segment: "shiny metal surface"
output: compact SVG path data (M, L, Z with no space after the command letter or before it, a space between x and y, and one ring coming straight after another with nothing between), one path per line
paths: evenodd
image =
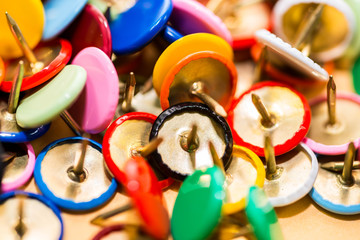
M360 134L360 125L358 124L358 120L360 116L360 105L352 101L338 98L336 101L336 118L337 122L332 126L328 124L328 112L327 105L326 101L320 103L315 105L311 106L312 117L309 131L306 136L310 138L316 142L327 145L339 145L348 143L353 140L359 138Z
M16 156L5 163L6 165L3 178L2 181L4 183L9 183L14 181L20 177L23 172L26 168L28 163L28 158L27 151L22 148L21 145L9 143L2 143L2 144L4 148L5 152L12 152L16 153Z
M303 118L305 113L303 104L300 98L288 88L284 87L264 87L253 91L243 97L234 110L234 128L240 137L250 144L261 147L264 147L264 135L266 131L271 131L272 143L274 146L282 144L292 137L298 130L303 122ZM275 124L272 128L264 128L261 123L261 117L254 105L253 105L251 96L252 92L258 95L269 112L273 116Z
M33 49L34 54L38 62L42 62L44 65L44 67L48 66L59 54L61 49L61 46L59 42L57 42L49 46L48 43L46 46L40 47ZM16 71L18 64L19 61L22 60L24 61L24 78L33 75L32 69L30 65L30 62L24 57L12 60L7 63L5 77L4 81L12 81L12 77L13 77Z
M109 141L110 145L110 151L111 157L114 162L119 169L123 169L124 164L127 159L132 156L132 154L136 148L146 146L149 142L149 136L152 126L153 125L149 122L141 120L128 120L119 125L113 133Z
M229 167L226 172L227 194L227 203L234 203L247 196L249 189L255 182L257 176L257 172L253 165L248 161L242 158L233 156L232 160Z
M168 97L170 106L174 105L178 103L190 101L199 101L197 97L190 95L190 88L194 82L200 81L204 83L204 92L215 100L223 106L226 106L230 97L232 80L229 78L231 77L227 68L224 64L217 60L212 58L200 58L202 59L197 59L190 62L181 69L175 76L173 82L170 87L169 97Z
M285 154L276 157L277 166L282 168L283 170L279 178L275 180L271 180L265 179L264 187L263 188L265 192L268 197L285 197L295 193L301 188L302 188L309 177L311 172L312 165L311 158L308 154L305 149L299 145L289 152Z
M158 148L158 152L161 156L163 163L167 165L171 170L184 174L191 174L194 170L193 163L196 169L203 167L209 167L213 166L213 162L209 147L209 140L213 143L218 156L223 156L226 145L223 129L215 122L206 116L198 113L183 113L177 115L166 121L164 123L159 130L158 137L163 137L164 139L163 143ZM199 145L196 151L191 154L195 159L193 160L188 152L181 147L181 136L189 132L194 124L198 126L197 131L198 141Z
M23 220L26 227L26 231L22 239L23 240L37 240L41 239L54 240L58 240L61 232L61 225L57 217L50 208L49 208L41 202L37 200L29 198L25 198L23 206ZM19 199L17 198L11 198L0 205L0 234L1 239L12 240L18 240L19 238L14 228L16 225L19 217L18 213Z
M319 168L318 176L314 184L315 189L324 199L329 201L335 204L339 204L347 206L350 205L360 205L360 170L353 170L352 175L354 179L354 184L350 187L340 184L339 177L342 173L338 174Z
M87 146L84 165L84 170L86 174L85 181L81 182L72 181L69 177L67 172L73 165L76 158L80 156L81 142L75 143L65 143L55 146L46 153L42 162L40 171L44 182L52 193L59 198L69 199L75 202L87 202L93 199L100 197L103 193L107 191L111 183L105 167L102 153L93 147L91 143Z
M316 30L312 37L311 44L311 51L314 53L320 52L332 49L341 43L346 38L349 31L347 19L345 17L340 11L333 7L326 4L319 20L319 26ZM305 16L307 11L315 4L304 3L292 6L283 16L283 29L284 33L291 42L295 40L296 32L300 25L304 16Z

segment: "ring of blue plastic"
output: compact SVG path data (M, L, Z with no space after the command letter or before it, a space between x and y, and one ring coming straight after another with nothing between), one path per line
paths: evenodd
M59 209L49 200L43 196L34 193L21 191L17 190L18 191L12 191L4 193L0 196L0 203L2 203L8 199L20 195L24 195L30 198L37 200L41 202L51 209L59 220L61 226L61 230L60 235L58 239L61 240L63 236L64 228L63 222L61 217L61 213Z
M36 139L40 137L46 133L49 130L50 126L50 122L49 124L43 125L37 128L31 129L25 129L24 131L18 132L0 132L0 142L19 143L28 142Z
M47 152L52 149L58 145L63 144L66 142L72 143L73 142L78 142L84 139L83 137L69 137L54 141L44 148L38 156L35 164L34 175L35 181L40 190L44 195L58 206L64 209L75 211L87 211L95 208L105 203L112 197L115 192L117 188L117 183L113 177L111 183L107 191L106 191L97 198L91 200L87 202L76 202L58 197L48 188L46 183L45 183L41 174L41 164ZM102 145L90 139L89 138L90 145L96 149L100 152L102 152Z

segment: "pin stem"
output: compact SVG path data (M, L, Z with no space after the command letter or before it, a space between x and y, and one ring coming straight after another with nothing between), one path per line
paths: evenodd
M163 139L162 137L158 137L151 140L148 144L143 147L141 147L138 151L142 157L146 157L156 150L161 143L162 143Z
M341 176L340 181L343 185L350 186L354 183L354 179L352 175L352 168L355 156L355 150L356 150L353 142L349 143L348 149L346 153L344 163L344 167Z
M29 61L34 73L39 71L43 68L43 64L40 62L38 62L34 54L31 49L28 45L24 37L21 32L20 28L19 27L15 21L10 15L8 12L5 12L8 24L13 35L16 40L18 45L21 49L27 60Z
M335 82L332 75L330 75L329 80L327 86L327 103L328 109L329 123L330 125L334 125L336 122L336 87Z
M223 161L219 158L215 148L212 142L210 140L209 143L209 147L210 151L214 164L214 165L218 166L221 170L223 173L225 177L226 175L226 173L224 168Z
M81 148L81 152L80 157L78 157L75 161L72 171L75 175L79 176L83 174L84 174L84 164L86 153L86 149L89 143L89 141L87 138L91 137L90 136L89 134L85 133L83 137L85 138L82 141Z
M24 219L23 213L24 215L24 197L22 196L19 197L18 214L18 221L15 227L15 230L18 235L20 239L22 239L27 229L25 223L24 225L23 217Z
M131 209L132 207L131 203L127 204L118 208L114 209L104 213L97 216L93 219L91 221L92 224L99 225L101 226L105 220L118 214L122 213Z
M8 112L11 113L15 113L18 105L20 93L20 91L23 79L24 73L24 63L23 61L19 61L19 66L18 64L17 72L14 76L12 87L9 98L8 105Z
M267 46L264 46L260 54L260 56L257 62L256 63L254 71L254 83L259 82L261 81L263 76L263 72L266 66L267 58Z
M197 142L196 144L197 130L197 126L195 123L192 127L192 128L187 138L187 142L188 150L192 151L193 150L197 148L198 146Z
M82 131L80 127L70 115L67 111L68 110L64 110L60 115L61 117L68 126L73 132L74 134L78 136L82 136Z
M338 172L342 172L342 171L344 167L344 162L330 162L322 164L321 163L321 168L322 168L329 171ZM360 169L360 161L354 161L353 164L352 169Z
M261 117L261 123L264 127L269 128L270 128L274 126L274 123L270 114L264 105L260 98L257 94L252 93L251 95L252 101L254 105Z
M277 171L276 162L275 158L274 149L272 145L270 134L266 134L265 136L264 145L264 153L266 161L267 168L266 169L266 178L270 180L274 179L275 174L276 176Z
M301 22L299 27L295 36L295 40L293 46L295 48L299 49L299 48L305 41L305 39L310 38L310 37L314 31L314 29L316 26L320 18L325 5L324 3L320 3L322 4L317 4L316 8L312 11L310 12L304 17L302 22Z
M122 104L121 108L123 112L129 112L131 108L131 103L134 96L135 92L136 81L135 76L133 72L130 72L130 78L128 78L126 85L124 100L122 103Z
M210 96L204 92L204 83L200 81L198 81L193 83L190 89L190 93L195 96L199 98L201 100L207 105L215 112L219 115L226 118L227 116L227 114L224 108L215 100Z

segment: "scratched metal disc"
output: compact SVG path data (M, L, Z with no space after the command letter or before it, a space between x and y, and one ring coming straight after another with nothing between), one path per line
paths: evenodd
M314 200L318 204L322 207L330 211L335 213L348 215L360 213L360 170L353 170L352 175L354 179L354 184L351 186L346 186L341 184L339 180L341 173L336 173L320 168L317 178L314 184L314 187L310 195ZM329 161L327 160L333 161L335 156L328 156L322 155L319 159L322 163ZM345 155L338 155L336 161L343 161Z
M298 200L308 194L314 184L318 171L318 162L314 153L304 143L300 143L296 148L285 154L276 157L277 168L278 167L282 169L282 173L278 179L272 180L265 179L265 183L263 188L271 204L275 207L286 206Z
M104 163L103 156L98 144L91 140L87 146L84 164L85 180L81 182L75 181L70 178L68 173L73 166L76 158L80 157L82 137L75 137L73 138L67 138L59 140L45 148L39 155L36 162L34 175L36 182L43 194L49 198L58 205L64 208L75 210L88 210L98 206L103 203L112 196L116 188L116 182L110 178Z
M178 180L184 181L185 177L202 167L209 167L213 166L213 161L208 144L211 140L216 150L217 154L222 160L226 169L229 165L231 161L232 145L232 136L229 126L223 118L217 115L205 105L200 103L182 103L173 106L164 111L157 119L153 125L150 135L150 139L154 137L163 137L164 141L153 154L151 154L149 159L151 164L156 166L162 172L166 175ZM198 148L191 153L183 149L180 143L181 139L190 132L193 124L197 124L197 136Z
M23 222L26 228L23 236L21 238L15 230L15 226L18 224L19 218L19 196L7 198L0 206L0 225L1 239L12 240L22 239L23 240L48 239L61 239L62 231L62 224L58 217L55 213L53 209L46 205L41 201L35 198L31 198L24 195L23 200Z

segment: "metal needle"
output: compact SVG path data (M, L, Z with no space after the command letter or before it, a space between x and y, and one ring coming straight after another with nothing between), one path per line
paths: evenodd
M265 134L264 143L264 153L267 167L266 170L266 178L269 180L274 180L280 177L281 172L281 168L277 167L275 158L274 149L271 141L271 137L269 133Z
M306 38L310 38L310 37L314 31L314 29L317 24L315 24L319 21L320 17L325 6L324 2L320 4L317 4L316 8L304 17L302 22L301 22L297 32L296 33L295 40L293 46L295 48L299 49L300 46L304 43Z
M334 125L336 122L336 86L332 75L330 75L329 80L327 86L327 101L328 111L329 123L330 125Z
M140 154L142 157L146 157L156 150L161 143L162 143L163 139L162 137L158 137L153 139L146 145L137 149L136 148L136 152Z
M328 163L321 164L321 168L322 168L329 171L338 172L342 172L342 171L344 167L344 162L326 162ZM360 161L354 161L353 164L352 169L360 169Z
M80 127L70 115L67 111L68 110L64 110L60 115L61 117L68 126L73 132L74 134L78 136L82 136L82 131Z
M20 91L24 74L24 63L23 61L19 61L19 63L16 74L14 76L12 87L9 98L8 105L8 112L13 114L14 113L15 113L18 106Z
M24 37L21 32L20 28L19 27L13 18L12 18L8 12L5 12L8 24L13 35L26 58L30 63L31 68L33 73L39 72L44 66L45 65L41 62L37 61L37 60L34 54L31 49L28 45Z
M252 93L251 95L252 101L259 114L261 115L261 123L264 127L269 128L273 127L274 125L274 123L270 114L267 110L260 98L257 94Z
M73 166L68 172L70 178L74 181L78 182L82 182L85 180L86 176L84 170L84 163L86 154L86 150L89 143L89 140L86 138L90 138L90 134L86 133L84 133L83 138L84 138L81 143L80 156L76 158Z
M130 203L115 209L109 211L101 214L92 219L90 222L91 223L95 225L102 226L104 225L104 221L109 218L121 213L122 213L131 209L132 207L132 205Z
M355 156L355 152L356 150L353 142L350 142L345 157L344 163L344 167L341 175L339 179L342 184L348 186L349 186L353 185L354 181L354 179L352 175L352 168Z
M222 160L219 158L215 148L212 142L210 140L209 143L209 147L210 151L214 164L215 165L219 167L223 173L226 178L226 174Z
M25 233L27 230L27 228L25 224L24 223L23 219L24 209L23 210L24 202L24 197L22 196L19 197L18 214L18 221L15 227L15 230L20 239L22 239L25 234Z
M125 94L124 99L121 106L121 110L124 112L129 112L131 108L131 105L132 99L135 93L135 89L136 81L135 76L133 72L130 72L130 78L127 80Z
M227 114L224 108L215 100L212 97L205 93L204 88L205 87L203 82L199 81L197 81L192 84L190 88L190 92L193 96L194 95L204 102L207 105L215 112L219 115L226 118L227 116Z

